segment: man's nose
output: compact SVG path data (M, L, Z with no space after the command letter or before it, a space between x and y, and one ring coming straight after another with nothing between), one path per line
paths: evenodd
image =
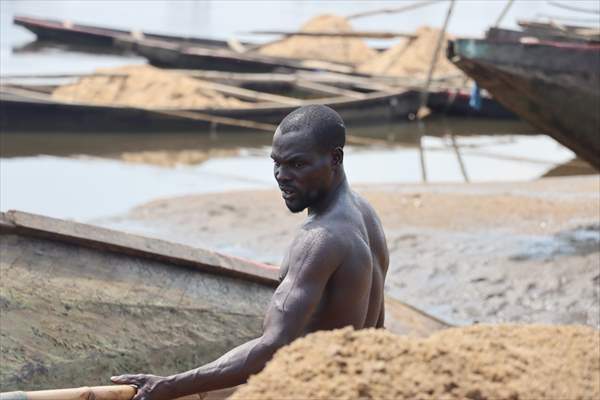
M275 169L275 179L279 182L289 182L292 177L287 167L281 165Z

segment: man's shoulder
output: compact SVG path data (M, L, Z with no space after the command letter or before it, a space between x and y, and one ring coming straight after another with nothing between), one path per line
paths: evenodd
M344 243L341 226L330 221L326 221L320 220L318 221L312 221L303 225L294 241L297 244L301 244L309 246L313 248L330 247L337 247L343 245Z

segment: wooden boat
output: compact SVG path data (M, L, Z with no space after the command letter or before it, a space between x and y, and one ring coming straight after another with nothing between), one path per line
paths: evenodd
M504 42L485 40L459 39L449 44L448 58L485 89L504 106L543 132L551 136L600 171L600 77L600 44L585 44L544 41L534 43Z
M17 25L24 27L34 33L40 41L50 41L69 44L82 45L93 47L102 47L119 48L115 40L118 38L146 38L163 41L168 43L191 44L211 48L229 48L228 41L216 39L195 37L186 37L153 33L132 31L80 24L75 24L69 21L62 20L45 19L27 16L15 16L13 22Z
M530 40L535 39L547 41L552 41L576 43L596 43L600 42L600 30L595 28L571 25L562 25L540 22L523 20L517 22L521 30L514 30L496 27L492 27L487 30L485 37L487 40L518 42L522 40Z
M336 88L320 89L351 93L352 97L345 95L324 98L300 99L269 94L226 86L227 93L247 100L252 97L270 101L258 102L247 108L165 109L152 109L55 101L49 95L56 86L48 85L12 86L0 86L0 130L7 132L143 132L206 131L216 129L217 125L219 130L244 129L273 131L278 123L291 111L304 104L327 104L340 113L349 129L409 120L417 112L420 102L418 91L398 88L393 91L362 93ZM461 116L504 118L515 118L490 98L484 98L481 110L474 110L469 105L469 96L465 93L454 94L447 90L437 90L430 93L428 105L434 113Z
M160 67L183 69L198 69L222 71L257 73L284 70L294 71L298 70L315 71L326 71L348 73L353 73L353 67L347 65L323 61L305 60L300 60L262 55L257 52L250 51L242 53L226 48L214 48L193 44L182 44L158 39L123 37L116 40L119 46L131 49L137 54L146 58L150 64Z
M258 103L250 108L199 109L154 110L128 107L95 105L79 103L54 102L49 96L39 95L33 97L0 90L0 130L18 132L51 131L72 132L152 132L177 131L208 131L213 123L206 119L196 119L170 114L182 111L191 114L197 113L234 120L254 121L262 123L277 124L289 113L300 105L291 105L267 103L262 104ZM376 93L367 95L361 99L352 99L341 97L315 100L310 102L330 105L342 115L348 126L363 126L367 124L381 123L407 119L408 115L416 112L419 106L419 94L415 91L406 90L396 93ZM219 130L228 129L227 119L219 126ZM276 126L268 126L268 130L274 131ZM241 129L236 126L230 129Z
M146 371L158 374L170 374L211 361L238 344L260 335L265 309L277 284L277 267L160 240L137 236L93 226L15 211L0 214L0 271L2 275L0 290L2 353L0 367L0 383L3 391L106 384L111 374ZM386 327L395 333L424 336L449 325L395 300L386 298Z

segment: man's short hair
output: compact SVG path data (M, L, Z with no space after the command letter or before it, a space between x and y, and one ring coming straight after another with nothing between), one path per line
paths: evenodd
M346 131L344 123L340 115L330 107L323 105L309 105L298 108L286 116L279 125L278 130L281 134L292 132L302 132L310 135L321 151L328 151L340 147L344 147Z

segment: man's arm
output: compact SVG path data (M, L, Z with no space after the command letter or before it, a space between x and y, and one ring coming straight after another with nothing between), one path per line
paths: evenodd
M344 253L342 246L336 238L324 229L319 228L303 232L292 246L289 259L290 266L287 274L273 295L265 317L262 336L237 347L211 363L189 371L163 378L150 375L129 375L113 378L114 383L135 384L139 389L133 400L162 400L235 386L245 382L250 375L260 372L278 349L304 334L311 317L320 301L329 278L340 264Z

